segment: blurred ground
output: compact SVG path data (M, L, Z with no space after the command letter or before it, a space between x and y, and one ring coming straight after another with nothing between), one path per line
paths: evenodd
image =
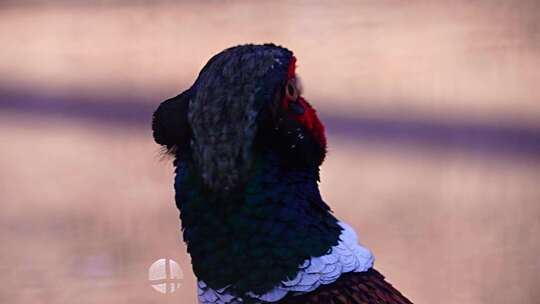
M246 42L278 42L296 51L307 96L329 122L330 152L322 171L322 193L337 215L358 229L361 241L375 252L377 266L396 286L417 303L537 303L540 274L540 186L540 90L540 4L535 1L415 1L341 2L331 5L320 2L276 2L271 4L237 1L215 2L127 2L3 1L0 5L0 140L0 185L2 209L0 216L0 266L4 284L0 285L0 301L8 303L128 303L195 303L195 284L181 236L172 191L172 166L168 160L161 160L158 147L152 142L148 121L158 101L176 94L189 85L208 58L225 47ZM186 274L181 289L169 297L153 292L147 281L147 269L154 260L168 256L178 261Z

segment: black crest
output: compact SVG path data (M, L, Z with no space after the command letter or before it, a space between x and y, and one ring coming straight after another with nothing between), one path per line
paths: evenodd
M153 114L152 124L153 136L155 141L166 148L168 153L179 155L183 154L189 151L189 146L191 138L191 129L188 122L188 116L189 104L192 94L192 90L189 89L177 96L162 102Z

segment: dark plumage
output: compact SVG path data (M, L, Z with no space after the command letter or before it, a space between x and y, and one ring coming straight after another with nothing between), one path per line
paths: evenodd
M191 256L195 274L214 289L221 289L233 283L233 290L240 294L251 291L261 294L267 292L281 281L291 278L296 274L298 265L311 256L320 256L327 252L330 247L336 245L341 229L337 224L337 220L328 212L329 208L321 199L316 180L318 172L303 170L287 170L279 164L279 160L273 154L260 156L249 175L249 180L242 188L232 193L224 194L205 191L205 186L197 182L196 171L184 164L178 166L175 184L177 206L180 210L184 236Z
M305 304L370 304L374 303L381 304L413 304L390 284L386 282L384 276L372 268L364 272L357 272L345 273L336 281L332 284L323 286L314 292L298 296L294 296L290 295L283 299L279 304L296 304L300 303Z
M181 94L162 103L155 112L152 125L155 141L175 157L176 175L175 180L176 204L179 209L184 239L192 259L193 269L198 279L199 299L200 303L264 303L268 302L291 303L410 303L386 282L372 267L373 257L369 251L358 244L353 229L335 218L321 196L318 188L319 168L326 155L326 140L323 126L312 107L302 96L296 82L295 58L290 50L270 44L264 45L247 45L230 48L214 56L202 70L192 87Z

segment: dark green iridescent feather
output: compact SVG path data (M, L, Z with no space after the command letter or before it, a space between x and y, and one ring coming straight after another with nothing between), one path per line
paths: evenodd
M193 165L186 161L177 163L177 174L175 182L176 200L180 213L185 240L192 258L193 269L198 279L203 280L210 288L218 289L229 286L229 290L240 295L250 291L260 295L270 290L282 281L295 277L299 265L306 259L313 256L321 256L337 243L341 228L321 198L317 184L318 168L292 170L281 165L279 160L271 154L257 157L248 183L225 195L208 191L198 178Z

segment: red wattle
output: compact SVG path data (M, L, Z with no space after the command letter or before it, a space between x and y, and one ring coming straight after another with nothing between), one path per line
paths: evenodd
M325 134L325 130L324 126L318 117L315 110L303 97L299 96L297 102L304 108L304 112L302 115L294 116L292 117L308 129L323 148L326 149L326 145L327 143ZM290 62L288 67L287 80L289 80L295 77L296 59L293 55ZM290 102L285 96L282 102L282 104L285 110L288 110L288 103Z

